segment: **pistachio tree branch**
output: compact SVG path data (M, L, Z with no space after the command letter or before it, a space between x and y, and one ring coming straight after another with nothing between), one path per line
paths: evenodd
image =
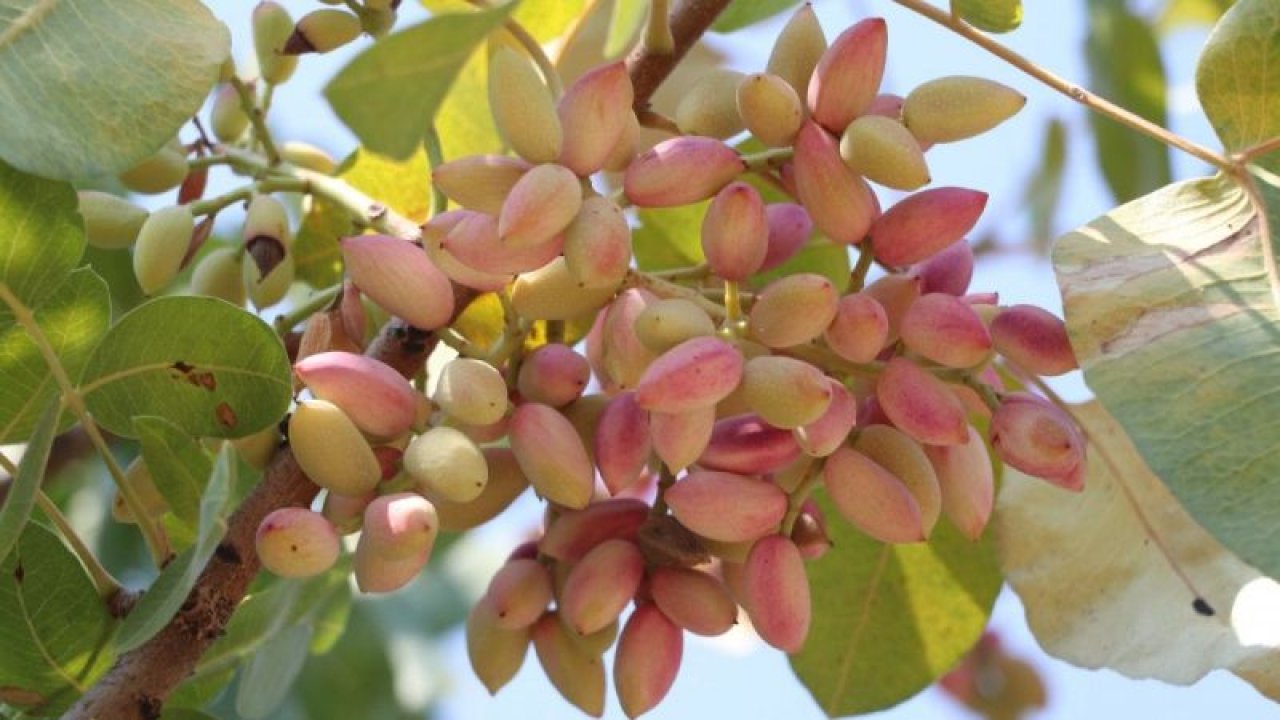
M688 51L703 35L719 15L729 4L730 0L679 0L671 11L669 19L669 27L673 45L670 53L663 47L652 48L649 43L641 43L626 61L634 88L634 106L637 111L647 110L650 98ZM654 3L655 9L667 3Z

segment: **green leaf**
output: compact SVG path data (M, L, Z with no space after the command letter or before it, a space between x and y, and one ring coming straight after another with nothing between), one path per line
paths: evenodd
M73 703L114 660L106 642L116 624L79 561L57 536L37 523L28 523L16 547L0 565L0 671L0 701L19 706L35 714L56 715Z
M848 246L834 243L819 234L815 234L802 249L784 263L766 272L755 275L750 279L750 285L755 288L762 289L771 282L782 277L799 273L815 273L827 277L841 294L849 288L851 266Z
M798 0L737 0L728 4L726 8L717 18L712 26L712 30L723 33L732 32L773 16L795 5L799 4Z
M44 476L44 472L51 450L59 413L59 403L54 398L46 402L41 418L29 439L15 476L9 485L0 510L0 562L5 559L18 540L27 524Z
M1156 23L1156 27L1161 34L1167 34L1187 25L1213 25L1232 4L1235 0L1168 0Z
M215 716L190 708L169 708L166 702L166 708L158 720L218 720Z
M1264 223L1252 205L1248 194L1228 179L1218 177L1175 184L1121 207L1058 240L1052 256L1063 297L1068 332L1089 386L1130 436L1153 472L1167 485L1195 520L1238 556L1268 575L1280 577L1280 528L1273 520L1280 503L1280 444L1271 430L1280 414L1280 395L1269 391L1275 381L1278 313L1274 263L1263 251L1274 247L1274 211ZM1280 187L1258 180L1258 189L1273 207L1280 198Z
M282 343L270 327L254 315L217 299L200 297L158 297L125 315L98 345L85 370L81 390L94 417L107 430L126 437L132 437L134 415L156 415L168 419L195 437L243 437L277 422L286 411L292 394L290 365Z
M82 220L78 212L78 200L74 189L66 183L42 179L18 170L0 161L0 239L0 284L5 285L17 299L32 308L59 286L79 261L86 243ZM4 43L0 35L0 49Z
M512 9L512 4L484 11L443 15L382 39L352 61L326 86L325 95L339 117L356 134L365 148L398 159L408 159L420 145L450 87L473 52L492 30L500 25Z
M705 261L701 245L701 226L709 201L672 208L640 208L637 214L639 225L633 233L633 252L640 271L653 271L685 267L698 264Z
M29 172L47 177L76 179L120 173L162 147L199 108L218 78L220 66L229 55L230 37L226 27L197 0L6 0L0 10L0 107L5 108L5 132L0 135L0 157Z
M986 32L997 33L1011 32L1020 26L1023 18L1022 0L951 0L951 11L971 25Z
M1027 185L1023 200L1030 216L1032 244L1042 253L1046 254L1054 236L1054 221L1061 198L1061 190L1065 172L1067 135L1065 125L1056 118L1047 123L1041 158L1036 170Z
M645 21L650 5L649 0L616 0L613 6L604 47L604 53L606 57L614 56L627 50Z
M1197 67L1196 85L1201 105L1228 151L1242 151L1280 135L1280 117L1273 110L1280 97L1280 5L1269 0L1240 0L1222 18L1209 37ZM1259 163L1273 172L1280 170L1280 154L1273 153L1267 157L1259 159Z
M824 495L818 498L828 518L833 549L807 566L813 598L811 629L805 647L791 658L792 667L826 714L832 717L866 713L890 707L922 690L950 669L979 639L1002 583L993 546L987 541L971 543L944 521L938 525L928 544L888 545L871 539L845 522Z
M206 452L197 440L177 426L161 417L151 416L136 416L133 423L136 436L140 442L142 454L157 489L167 502L174 515L190 530L198 529L201 497L211 474L213 464Z
M179 610L220 542L227 528L226 520L232 509L230 499L236 464L235 451L228 442L221 450L200 503L199 530L196 543L168 564L124 621L116 640L117 651L123 652L136 648L160 631Z
M34 308L34 318L70 378L78 377L95 346L108 329L110 318L108 290L103 280L87 267L74 270L49 296L44 296ZM50 400L61 395L51 370L31 337L5 306L0 305L0 443L23 441L34 429L40 409ZM75 416L64 411L59 430L69 427Z
M286 698L307 657L313 631L311 624L297 624L289 627L269 639L242 669L236 697L236 709L239 714L251 720L268 717Z
M1160 126L1167 125L1165 73L1157 39L1146 21L1128 12L1124 3L1111 0L1089 0L1090 31L1086 44L1091 87L1098 93ZM1122 126L1098 113L1090 113L1090 121L1094 129L1099 164L1114 198L1123 202L1168 184L1171 180L1169 152L1165 145Z

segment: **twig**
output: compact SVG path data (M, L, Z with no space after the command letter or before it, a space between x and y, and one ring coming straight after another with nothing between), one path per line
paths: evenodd
M634 89L634 108L638 111L647 109L652 95L685 55L729 4L730 0L681 0L671 13L669 25L674 45L671 52L655 52L649 49L646 43L641 43L626 61L631 76Z

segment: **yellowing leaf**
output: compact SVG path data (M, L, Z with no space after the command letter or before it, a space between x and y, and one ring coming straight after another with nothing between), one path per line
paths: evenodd
M1090 436L1088 479L1083 493L1073 494L1013 471L1006 472L994 522L1004 574L1023 602L1032 632L1049 653L1085 668L1110 668L1129 676L1189 685L1218 667L1235 671L1270 697L1280 699L1280 637L1274 619L1280 615L1280 586L1235 556L1193 520L1146 465L1120 425L1096 402L1072 408ZM1213 614L1208 615L1192 607L1199 595ZM1193 589L1179 577L1179 571L1189 579Z

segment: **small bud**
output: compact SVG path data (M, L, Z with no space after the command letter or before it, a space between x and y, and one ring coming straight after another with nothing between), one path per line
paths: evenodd
M814 225L807 211L802 205L791 203L772 203L766 206L766 214L769 230L767 243L768 247L764 260L759 270L763 272L773 269L795 256L804 246L812 233Z
M784 348L804 344L821 335L834 319L837 309L838 294L832 282L824 276L812 273L796 273L771 282L758 296L749 314L749 330L752 338L770 348Z
M748 598L748 613L757 632L769 644L788 653L798 652L803 647L809 630L811 614L810 591L803 558L795 544L788 538L777 535L769 535L758 540L752 548L744 566L745 591Z
M909 308L903 318L900 329L903 342L912 351L941 365L956 368L971 368L985 361L991 356L992 338L981 318L971 305L952 295L941 293L921 295Z
M829 238L838 243L853 244L861 242L871 228L877 212L874 196L864 180L852 172L840 157L836 141L815 122L807 121L801 128L795 142L794 164L796 195L807 211L816 227Z
M856 118L865 113L878 93L885 67L887 44L887 28L883 18L869 18L855 24L836 37L815 66L807 93L808 105L816 122L834 133L840 133Z
M987 202L987 193L949 186L920 192L901 200L876 220L870 230L873 251L877 260L888 266L899 267L923 261L963 238L976 224Z
M686 135L711 137L724 140L740 132L745 128L737 106L737 87L744 77L742 73L725 69L715 69L703 73L683 95L677 106L674 118L678 127Z
M791 145L803 122L805 111L803 102L794 89L784 78L768 73L758 73L744 77L737 87L736 99L738 112L746 128L755 138L768 147L786 147Z
M638 531L647 519L651 508L644 501L633 498L614 498L594 502L584 509L566 511L556 516L539 542L538 548L541 553L569 564L576 563L595 547L611 539L636 540Z
M628 620L619 638L613 673L619 701L628 718L635 718L652 709L667 695L678 674L683 651L683 635L681 629L675 624L656 606L644 605L638 607Z
M917 138L926 143L952 142L969 138L988 131L1014 115L1025 105L1026 99L1021 93L1001 84L984 78L964 76L950 76L931 80L917 87L907 96L902 111L903 122Z
M360 20L357 16L343 10L329 9L320 9L308 13L299 20L285 43L281 52L285 55L297 55L309 53L326 53L345 45L358 37L363 30Z
M1000 309L991 322L990 332L996 350L1024 370L1041 376L1056 376L1075 370L1078 366L1063 321L1044 309L1030 305L1016 305Z
M640 207L667 207L691 204L711 197L745 170L745 165L737 152L722 142L713 138L690 136L680 136L659 143L636 158L627 169L623 182L626 195L631 202Z
M851 293L840 298L835 316L824 332L824 338L830 348L843 358L851 362L868 363L876 358L887 343L889 328L889 322L884 307L871 295L864 293Z
M563 252L568 270L578 283L587 288L616 287L622 282L629 268L632 255L631 232L623 211L610 199L600 196L584 199L578 214L564 232Z
M243 306L246 299L246 293L242 278L242 254L237 248L223 247L211 251L196 264L191 277L191 292L196 295L215 297L237 306Z
M831 388L822 370L804 361L789 357L768 355L753 358L744 365L742 384L748 406L770 424L779 428L796 428L815 421L824 414L831 401Z
M519 179L533 166L520 158L496 155L473 155L449 161L434 169L432 173L432 186L463 207L496 216L500 212L503 202Z
M149 212L125 199L108 193L88 190L82 190L77 192L79 201L78 209L84 220L87 243L94 247L104 249L120 249L132 246L135 242L143 224L149 216Z
M558 343L549 343L536 349L523 360L518 374L517 387L522 397L530 401L557 407L566 406L581 396L590 379L590 366L585 358L566 345Z
M495 125L505 141L517 155L533 163L554 163L562 151L563 136L554 101L543 78L529 56L500 44L489 60L488 98Z
M763 475L774 471L788 464L800 455L800 449L791 432L770 426L756 414L745 414L726 418L716 422L705 450L698 459L698 467L746 475Z
M256 552L264 567L281 578L304 578L319 574L333 567L340 553L340 539L333 525L321 514L304 508L286 507L272 511L261 521L255 536Z
M250 119L243 109L239 94L234 86L223 83L216 88L210 113L210 124L212 132L219 141L226 143L232 143L239 139L250 124Z
M780 32L772 49L767 65L767 71L782 78L792 86L799 98L807 98L808 88L814 70L827 48L826 37L809 2L801 5Z
M677 482L667 491L665 498L674 516L688 529L707 538L724 542L738 542L754 540L774 530L782 520L787 508L787 495L775 485L766 481L726 472L695 470Z
M463 433L453 428L445 427L435 427L414 438L404 452L403 461L404 469L425 492L458 503L467 503L479 497L488 482L488 467L481 449Z
M716 418L716 410L714 404L673 414L655 411L650 413L649 423L651 443L654 452L672 473L677 473L692 464L706 449L711 437Z
M252 16L253 37L260 75L266 83L277 85L284 83L291 77L296 68L297 58L283 53L284 47L294 30L294 22L287 10L277 2L266 0L255 7Z
M381 307L419 329L430 330L440 327L448 322L454 311L454 295L449 281L429 260L422 249L396 237L381 235L362 235L342 239L341 243L348 273L360 290Z
M769 228L763 200L756 189L744 182L735 182L728 185L717 194L708 207L701 226L701 244L712 273L726 280L741 282L759 270L767 253Z
M742 375L743 362L741 354L733 345L714 337L699 337L684 342L661 355L647 368L637 384L637 402L645 409L669 413L679 413L715 405L736 388Z
M416 393L410 383L396 371L378 360L351 352L331 351L311 355L294 364L294 371L316 397L337 405L361 431L379 438L392 438L408 430L415 418L417 408Z
M891 472L861 453L848 447L840 447L825 461L823 478L828 495L844 519L874 539L888 543L912 543L925 541L928 535L923 522L919 505L905 484Z
M582 75L568 88L558 104L558 112L565 140L559 163L581 177L591 175L603 167L635 118L632 108L634 91L626 66L620 61L593 69Z
M521 317L531 320L570 320L581 317L604 307L616 292L616 287L585 288L579 285L570 272L563 257L559 257L538 270L522 273L516 278L510 293L512 306Z
M188 165L184 154L177 142L173 141L127 170L119 174L118 178L125 187L132 191L143 194L159 194L179 186L188 175Z
M840 156L853 171L876 183L899 190L915 190L931 182L923 152L914 136L896 120L872 115L865 115L856 119L845 129L840 145Z
M135 276L143 292L147 295L154 295L165 288L177 275L190 245L195 227L194 219L189 205L177 205L163 208L152 213L144 222L139 231L133 254L133 267Z
M371 491L381 479L381 468L370 446L353 422L334 404L321 400L301 402L289 420L288 431L290 446L300 468L317 485L344 495L359 496Z
M648 414L637 404L634 392L623 392L611 399L599 418L594 439L595 460L604 484L613 495L636 484L646 467L651 448Z
M510 431L511 447L522 470L538 492L552 502L572 508L584 508L590 501L594 485L594 469L581 439L568 419L552 407L536 403L526 403L517 408L511 420Z
M498 624L496 610L482 598L473 607L468 615L466 623L466 643L469 660L476 676L491 694L495 694L513 678L523 664L530 642L530 631L527 627L519 630L507 630Z

